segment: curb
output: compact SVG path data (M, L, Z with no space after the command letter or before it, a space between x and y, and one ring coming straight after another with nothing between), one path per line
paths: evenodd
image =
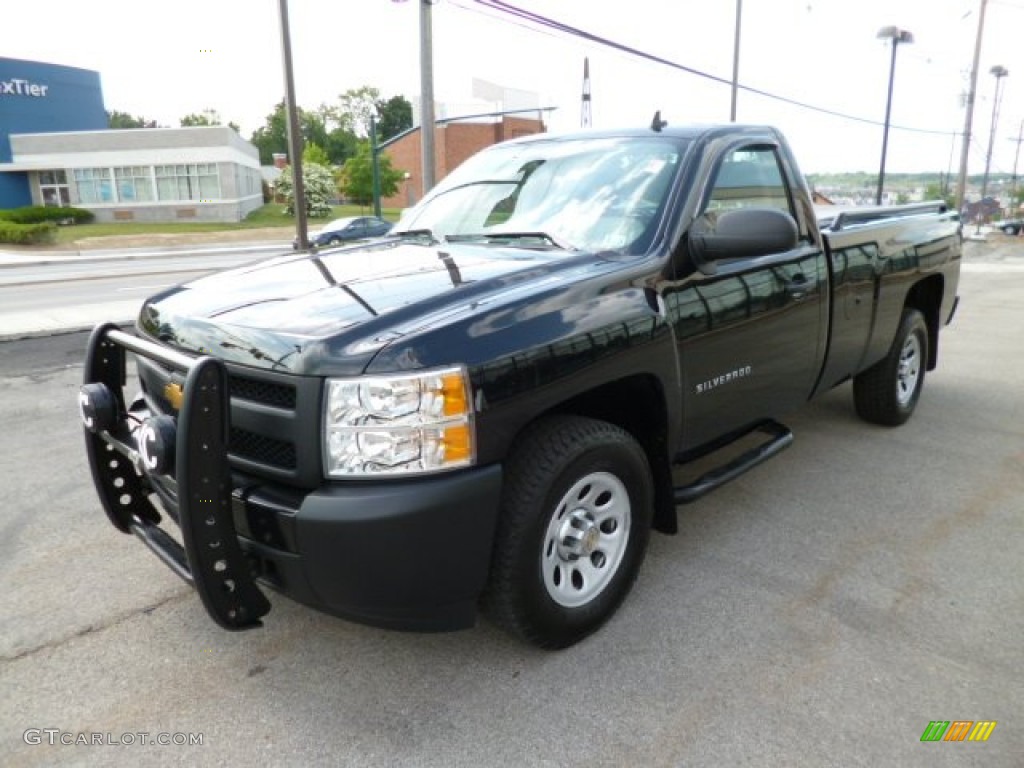
M96 327L97 323L92 323L81 326L69 326L56 328L16 331L8 333L0 332L0 343L21 341L80 333L91 332ZM133 327L134 319L115 320L110 321L122 326Z

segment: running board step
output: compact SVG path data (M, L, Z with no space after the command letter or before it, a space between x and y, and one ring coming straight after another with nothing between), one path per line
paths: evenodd
M674 500L677 505L692 503L712 491L739 477L745 473L777 455L793 442L793 435L789 428L777 422L770 421L760 424L735 439L739 440L758 432L765 435L766 441L748 450L724 464L704 474L692 482L674 489Z

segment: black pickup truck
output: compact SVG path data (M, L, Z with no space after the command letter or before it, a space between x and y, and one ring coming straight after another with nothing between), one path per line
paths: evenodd
M736 125L664 128L658 121L648 130L548 135L499 144L469 159L404 216L390 236L359 245L287 255L198 279L145 301L132 334L104 324L91 335L79 401L94 482L110 522L123 533L134 533L198 592L211 617L228 630L257 626L270 607L260 584L332 614L384 627L438 631L471 626L480 608L498 624L543 647L566 647L592 632L613 614L636 578L651 531L675 532L677 509L780 452L793 438L778 419L810 398L851 379L855 409L867 421L897 426L911 415L937 359L939 332L955 312L961 252L960 221L940 203L840 212L819 225L805 182L782 136L774 128ZM123 394L132 358L140 387L131 400ZM679 486L674 478L698 461L706 468Z

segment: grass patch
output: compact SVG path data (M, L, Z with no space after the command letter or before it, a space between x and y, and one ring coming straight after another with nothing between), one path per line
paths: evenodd
M55 243L68 243L91 237L126 235L164 234L176 234L202 232L218 232L272 227L295 228L294 218L284 214L284 204L270 203L254 211L241 222L111 222L73 225L58 228ZM331 217L308 219L309 228L314 229L335 218L347 216L372 215L372 209L353 205L332 206ZM382 209L383 218L390 221L397 221L401 209Z

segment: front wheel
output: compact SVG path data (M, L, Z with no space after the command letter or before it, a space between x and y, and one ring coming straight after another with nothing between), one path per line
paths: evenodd
M893 344L887 356L878 363L854 377L853 388L855 407L859 416L866 421L888 426L897 426L906 422L913 413L922 391L929 354L929 341L927 325L921 313L915 309L905 309Z
M527 429L509 457L490 580L482 600L485 611L496 624L543 648L564 648L582 639L602 625L618 608L635 580L646 549L653 509L653 486L646 454L632 436L613 424L575 416L559 416L543 420Z

